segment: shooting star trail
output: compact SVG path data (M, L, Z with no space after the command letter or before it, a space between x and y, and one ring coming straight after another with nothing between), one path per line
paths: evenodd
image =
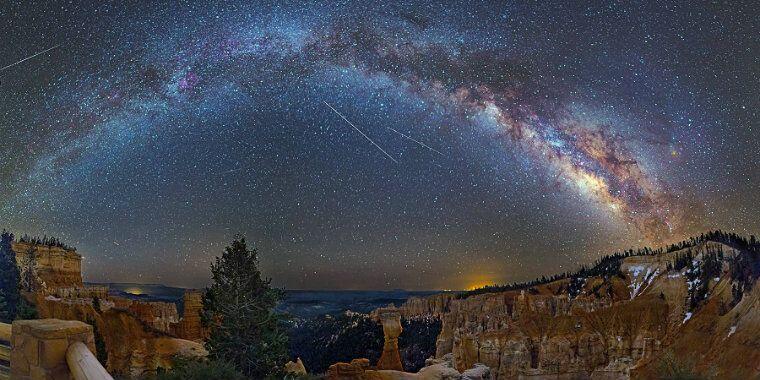
M444 154L437 150L413 138L409 136L390 127L385 127L387 128L403 137L412 141L423 147L428 149L442 156L446 156Z
M242 168L239 168L228 170L218 173L218 175L228 174L236 172L247 169L249 168L244 167L240 167Z
M34 54L16 62L8 65L4 67L0 68L0 72L15 66L33 58L48 52L61 46L60 44L59 44L52 47L42 51Z
M369 141L390 159L394 162L398 164L398 161L385 151L368 136L352 123L326 101L323 101L330 109L338 115L351 126Z

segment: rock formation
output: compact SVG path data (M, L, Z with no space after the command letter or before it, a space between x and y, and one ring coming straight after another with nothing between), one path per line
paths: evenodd
M174 356L202 357L208 354L201 343L206 334L200 325L201 295L198 291L187 291L184 297L184 315L181 319L174 303L138 301L109 295L107 286L84 286L81 274L81 257L75 250L58 246L15 241L12 246L20 268L31 292L25 292L25 297L35 303L40 317L79 321L95 325L105 344L108 356L107 368L111 374L137 376L156 371L157 367L170 368ZM100 305L95 306L96 297Z
M48 294L58 298L65 299L90 298L97 298L101 300L106 300L109 296L109 286L78 286L76 287L63 287L51 288L48 293Z
M289 361L285 364L284 369L284 373L291 376L295 377L299 377L307 375L306 369L301 359L297 358L296 362Z
M374 314L382 325L384 336L384 344L383 351L376 367L382 370L392 370L403 371L403 367L401 361L398 344L398 339L403 330L402 328L399 311L394 307L377 309Z
M24 242L13 242L11 247L16 256L16 260L23 277L25 273L34 281L30 286L35 290L43 291L65 287L83 287L81 272L81 256L75 250L62 247Z
M104 342L108 355L106 367L110 373L134 376L139 376L156 371L157 368L171 368L172 358L177 355L189 357L203 357L208 354L201 343L176 338L166 333L153 328L130 312L122 309L114 308L99 312L94 309L91 303L76 302L38 298L35 303L41 318L50 318L82 321L95 325Z
M208 337L208 330L203 328L201 321L201 313L203 309L202 298L202 291L187 289L183 296L183 312L181 320L176 324L171 326L173 334L180 338L194 341L201 342Z
M364 374L370 368L369 359L355 359L348 363L339 362L330 366L327 373L326 380L358 380L363 379Z
M161 332L170 333L171 325L179 322L179 315L175 304L171 303L151 301L152 302L136 301L117 297L113 297L109 300L114 300L119 299L119 302L116 302L114 307L120 309L128 311L152 328Z
M730 277L730 264L738 252L731 247L711 242L704 242L693 248L694 257L688 268L677 270L669 269L677 256L686 254L679 251L654 255L625 257L621 262L619 275L597 276L564 279L520 290L481 294L463 298L451 293L410 299L399 310L402 317L431 316L442 320L442 329L436 344L436 358L451 355L452 366L461 373L481 362L490 368L494 379L541 378L602 378L607 379L652 378L667 351L700 359L696 371L716 370L721 375L749 378L760 375L760 367L749 363L760 363L760 341L756 334L760 327L760 284L756 284L733 306L732 292L739 280ZM698 308L690 309L688 300L695 286L694 273L699 272L707 259L707 253L719 250L725 254L719 274L706 280L708 292ZM722 347L719 351L709 347Z
M449 354L440 359L430 359L426 362L426 366L416 373L410 373L394 370L383 370L370 368L368 359L355 359L350 363L336 363L329 368L326 378L328 380L488 380L492 379L490 368L481 364L477 364L472 368L460 373L454 366L452 355Z

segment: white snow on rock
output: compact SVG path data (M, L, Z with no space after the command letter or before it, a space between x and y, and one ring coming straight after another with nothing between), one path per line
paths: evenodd
M691 312L687 312L685 315L685 317L682 323L683 324L684 324L692 317L692 313Z
M727 337L729 337L733 334L735 333L737 326L733 325L735 326L731 326L730 329L729 333L728 333Z
M637 266L632 266L627 269L631 275L631 283L629 286L631 289L631 299L635 298L639 294L647 287L651 284L654 279L659 273L659 269L652 271L651 267L640 265ZM642 273L644 273L643 277L639 278Z
M638 277L638 275L647 267L641 266L632 266L630 267L629 268L629 272L631 272L633 277Z
M698 278L695 279L690 281L687 281L688 287L689 291L690 290L700 284L700 279Z

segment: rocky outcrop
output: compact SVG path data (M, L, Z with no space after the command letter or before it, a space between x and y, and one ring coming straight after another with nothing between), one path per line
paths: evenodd
M138 376L153 372L158 368L171 368L173 356L204 357L207 353L202 344L182 339L178 339L162 331L155 329L127 310L112 308L99 312L94 309L91 303L43 298L39 295L36 304L40 317L83 321L97 326L97 330L104 342L108 354L108 358L106 367L111 374Z
M416 373L411 373L394 370L383 370L370 368L368 359L356 359L349 363L337 363L331 366L326 377L327 380L488 380L492 379L490 368L481 364L477 364L461 373L455 368L453 362L451 354L449 354L440 359L430 359L426 362L426 366Z
M389 307L376 310L375 314L382 325L384 334L384 344L383 351L377 365L378 369L385 370L394 370L403 371L400 354L399 355L398 339L403 330L401 325L400 314L398 310L394 307Z
M198 291L189 291L185 296L184 312L185 316L181 321L175 303L147 302L109 296L107 286L84 286L81 275L81 257L72 249L52 245L16 242L12 246L22 273L22 286L30 291L24 292L26 298L35 303L40 317L80 321L97 326L96 332L104 341L108 357L107 368L111 373L135 376L153 372L162 367L171 368L172 358L177 355L195 357L203 356L207 354L201 342L204 336L200 323L201 296ZM187 337L193 340L181 339L177 337Z
M81 257L75 250L57 246L24 242L14 242L11 246L13 251L16 255L16 260L22 274L22 281L25 277L33 282L27 285L35 291L48 292L63 287L83 287L81 272Z
M122 297L110 296L105 300L100 302L102 304L113 303L112 307L130 312L135 317L153 329L169 334L171 334L173 325L179 323L179 315L176 304L168 302L149 301L140 301Z
M297 377L306 376L307 372L305 367L301 359L297 358L296 362L289 361L285 364L284 369L285 374L293 377Z
M424 297L410 297L399 310L403 318L408 318L416 316L431 316L436 318L440 318L450 310L450 304L457 298L457 293L451 292L446 292Z
M50 289L49 294L55 297L65 299L88 298L97 298L101 300L108 298L109 286L82 286L80 287L59 287L54 289Z
M658 328L667 321L667 306L665 302L656 298L642 299L637 304L619 308L602 308L586 312L583 307L569 308L567 296L531 295L521 292L516 294L502 294L496 298L491 295L482 295L458 304L443 318L443 328L438 340L437 350L438 356L452 352L455 367L460 370L472 367L476 363L483 363L495 371L495 378L515 378L522 376L555 375L565 373L574 373L581 377L590 376L596 368L623 357L641 358L646 351L647 344L662 339L665 333Z
M137 301L120 298L119 302L115 302L115 307L121 309L128 311L152 328L166 333L170 333L172 324L178 323L179 319L179 315L175 303L158 302L154 301L150 302ZM112 297L111 300L117 299L119 297Z
M654 255L626 257L620 266L621 274L583 278L565 279L521 290L482 294L463 298L453 293L444 293L425 298L411 298L398 310L404 318L423 316L439 318L443 324L436 346L436 358L451 356L452 366L461 373L479 363L489 367L493 379L595 378L614 379L651 378L666 351L698 352L702 370L718 365L717 370L747 378L760 375L760 369L747 364L746 359L756 359L760 350L760 338L748 331L760 331L760 304L757 291L745 295L737 305L731 306L731 282L728 265L737 251L727 246L707 241L694 248L694 269L668 270L676 257L685 253L679 251ZM722 274L708 280L709 290L698 309L691 310L687 301L695 286L694 273L705 259L706 252L724 252ZM731 346L729 350L709 350L719 346ZM731 358L740 357L746 362L733 362ZM735 352L732 357L724 352ZM692 346L705 347L698 350Z
M361 359L355 359L348 363L339 362L330 366L327 373L326 379L331 380L357 380L364 379L364 374L370 368L369 360L363 358Z
M182 316L179 322L171 326L171 330L174 335L180 338L194 341L201 342L208 337L208 330L202 326L201 319L201 313L203 309L202 298L202 291L189 289L185 291L183 298L183 311Z

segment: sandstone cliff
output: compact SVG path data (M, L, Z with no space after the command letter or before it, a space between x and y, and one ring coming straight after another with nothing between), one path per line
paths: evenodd
M494 379L538 378L651 378L671 352L694 359L693 369L698 372L749 379L760 374L760 289L757 277L750 277L752 282L740 300L736 300L736 289L740 279L732 275L739 250L715 242L704 242L688 250L689 259L684 268L674 269L673 263L686 256L685 250L653 255L626 257L621 261L619 275L569 278L519 290L481 294L463 298L451 292L424 298L410 299L400 310L403 317L430 316L442 319L442 330L437 342L436 357L451 354L454 367L460 372L481 362L490 368ZM720 261L715 265L716 252L720 252ZM712 274L705 278L708 269Z
M24 273L28 273L28 278L33 281L29 286L35 290L42 291L68 287L83 287L81 272L81 256L74 250L69 248L24 242L14 242L11 247L16 256L16 261L24 278Z
M121 297L110 296L108 286L84 286L81 274L81 256L73 249L60 245L25 242L14 242L12 247L22 274L21 279L25 297L36 305L40 318L52 318L66 320L77 320L95 325L104 342L108 357L106 367L112 374L137 376L152 372L161 367L169 369L173 356L178 355L195 357L207 355L202 343L207 334L200 324L201 293L190 289L185 293L182 319L174 303L137 301Z
M202 292L197 290L186 290L183 297L183 311L182 316L179 322L170 326L170 331L177 337L198 342L203 342L208 336L209 332L208 328L203 327L201 321L201 313L203 308L202 299Z
M172 358L176 355L191 357L201 357L208 354L201 343L176 338L151 326L129 311L112 307L98 312L91 303L84 299L74 299L64 300L38 295L36 302L37 308L41 318L51 318L67 320L79 320L95 325L105 344L108 355L106 367L109 372L115 375L126 375L137 376L156 371L157 368L171 368Z

